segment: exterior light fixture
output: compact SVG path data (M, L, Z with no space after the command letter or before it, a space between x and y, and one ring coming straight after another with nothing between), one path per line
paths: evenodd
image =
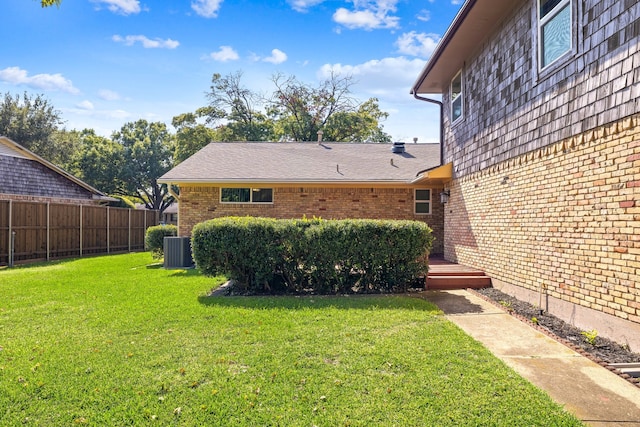
M450 191L448 190L443 190L440 194L440 201L443 205L444 204L448 203L450 196Z

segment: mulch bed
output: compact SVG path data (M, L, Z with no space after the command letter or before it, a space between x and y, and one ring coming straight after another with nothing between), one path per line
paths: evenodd
M470 291L499 307L524 322L562 343L595 362L607 368L640 388L640 378L634 378L609 366L610 363L633 363L640 362L640 354L632 352L625 346L597 335L597 331L583 331L546 312L541 312L539 308L528 303L519 300L494 288L484 288Z

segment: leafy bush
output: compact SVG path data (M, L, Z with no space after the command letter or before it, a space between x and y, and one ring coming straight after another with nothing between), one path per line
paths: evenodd
M194 258L198 266L205 274L213 276L222 274L238 283L244 292L284 291L289 292L312 292L325 294L363 292L388 292L405 290L427 273L427 256L433 241L431 230L426 224L416 221L356 220L281 220L247 217L225 217L198 224L193 229L192 241Z
M164 237L171 236L177 236L177 227L174 225L168 224L170 225L161 225L149 227L146 232L145 237L145 247L156 257L162 257L164 248Z
M282 249L280 243L279 222L273 219L246 217L224 217L195 225L192 234L192 243L194 258L198 266L204 274L214 276L222 274L235 281L246 290L269 289L269 283L273 281L276 265L282 257Z

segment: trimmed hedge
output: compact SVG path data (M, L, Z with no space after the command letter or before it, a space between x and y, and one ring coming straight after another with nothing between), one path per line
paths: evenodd
M177 236L177 226L169 224L167 225L161 225L149 227L145 234L145 246L147 250L151 251L154 256L161 257L164 255L164 237L171 236Z
M275 292L311 292L324 294L366 292L383 292L404 291L427 274L427 257L433 242L431 229L424 222L412 221L368 220L282 220L248 217L226 217L208 221L195 226L192 233L192 245L195 262L204 274L212 276L223 274L236 282L241 291L250 293Z

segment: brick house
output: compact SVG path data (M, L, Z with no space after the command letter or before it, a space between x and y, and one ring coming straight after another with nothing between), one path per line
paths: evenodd
M83 204L96 204L115 200L51 163L28 150L17 143L5 137L0 136L0 199L24 201Z
M443 208L438 199L443 187L443 177L450 176L447 167L440 167L440 146L436 144L399 144L290 142L286 143L246 142L219 142L210 144L163 176L157 181L179 187L178 220L179 235L188 236L195 224L213 218L225 216L258 216L276 218L320 217L326 219L366 218L377 219L407 219L424 221L430 225L436 238L432 253L443 253Z
M537 305L585 330L593 329L640 352L640 2L634 0L467 0L413 86L414 97L433 102L428 95L441 95L443 162L452 165L453 179L445 185L451 195L444 214L444 252L446 259L484 270L493 280L494 286Z

